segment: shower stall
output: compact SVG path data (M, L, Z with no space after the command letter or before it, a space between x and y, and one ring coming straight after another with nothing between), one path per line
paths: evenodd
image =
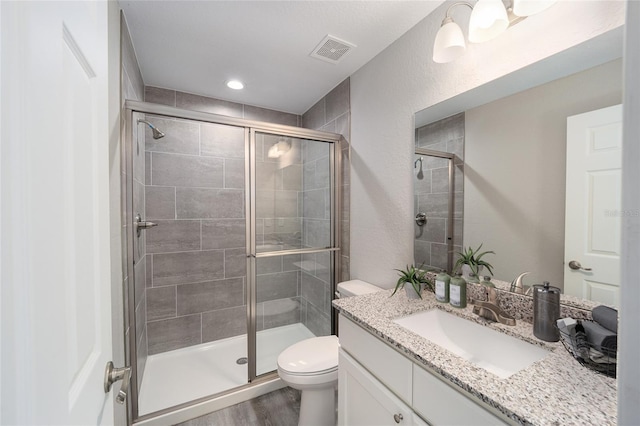
M336 213L340 211L340 135L185 110L160 105L127 101L125 107L125 175L128 290L128 348L132 368L131 397L133 421L149 419L200 402L215 399L275 378L277 355L290 344L310 337L333 334L335 326L331 304L340 267L338 259L340 231Z

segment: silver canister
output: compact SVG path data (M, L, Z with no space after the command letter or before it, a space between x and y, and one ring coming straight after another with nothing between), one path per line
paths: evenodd
M556 326L556 322L560 317L560 289L549 285L549 282L544 282L543 285L533 285L533 332L536 337L542 340L550 342L554 342L558 341L560 337L559 332Z

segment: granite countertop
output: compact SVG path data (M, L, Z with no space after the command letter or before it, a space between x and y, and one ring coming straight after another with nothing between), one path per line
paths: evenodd
M531 323L518 321L515 327L486 321L472 313L472 304L461 310L444 303L437 303L432 293L423 292L423 300L409 300L402 290L392 297L390 290L365 295L334 300L333 304L341 313L418 363L441 375L446 380L479 398L518 423L536 425L615 425L617 421L617 401L616 380L594 372L579 364L566 350L560 342L554 343L544 342L534 337ZM506 379L501 378L467 361L394 323L393 319L433 308L437 308L500 331L544 348L550 351L546 357Z

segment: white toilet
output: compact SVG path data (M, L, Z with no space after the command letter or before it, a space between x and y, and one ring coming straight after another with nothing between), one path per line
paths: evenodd
M301 390L301 400L299 426L321 426L336 425L335 391L338 379L338 338L332 335L312 338L301 341L285 349L278 357L278 373L281 379L289 386L295 389ZM359 280L352 280L337 284L337 297L347 297L371 293L383 290L379 287Z

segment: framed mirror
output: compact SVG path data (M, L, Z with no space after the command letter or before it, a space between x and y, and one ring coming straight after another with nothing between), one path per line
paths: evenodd
M454 116L462 116L464 132L461 157L465 161L460 171L463 194L456 209L462 210L462 219L456 232L461 234L463 247L483 245L483 250L491 250L496 253L483 258L494 266L494 278L509 282L524 272L529 272L525 279L526 286L549 281L555 286L564 288L568 266L565 257L565 232L567 136L567 118L576 115L622 103L622 28L610 32L497 80L415 113L416 147L425 143L420 138L421 130ZM591 298L589 294L578 294L579 298Z

